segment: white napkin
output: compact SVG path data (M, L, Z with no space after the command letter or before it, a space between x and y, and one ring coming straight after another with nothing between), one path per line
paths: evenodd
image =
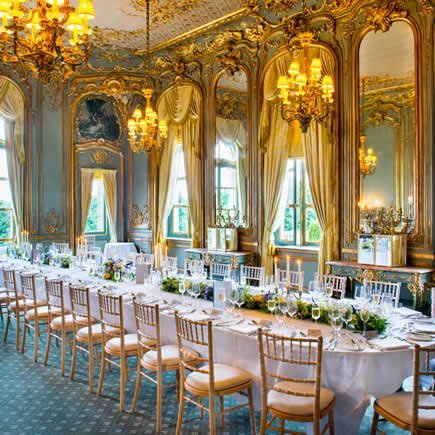
M393 337L388 337L386 338L378 338L370 340L369 343L374 346L380 350L384 351L393 350L405 349L410 347L410 344L406 342Z
M406 307L400 307L395 310L396 313L403 317L414 317L412 316L418 317L422 317L423 315L422 313L411 309Z
M258 330L259 326L255 325L253 325L247 322L243 322L243 323L232 325L227 326L226 328L235 332L248 335L254 333Z
M422 332L430 334L435 334L435 324L431 323L424 323L417 322L413 323L413 328L415 331Z
M195 312L183 315L184 318L194 321L199 322L211 320L212 318L211 316L207 314L200 311L195 311Z

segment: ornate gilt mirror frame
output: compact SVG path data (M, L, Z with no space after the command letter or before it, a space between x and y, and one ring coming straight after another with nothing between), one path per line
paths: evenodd
M372 15L368 14L365 23L359 31L353 44L352 88L351 86L353 106L354 128L353 132L354 137L350 144L350 158L348 196L347 200L349 205L350 218L350 224L345 225L345 240L352 245L356 242L356 237L359 230L359 203L361 196L361 180L359 160L360 132L360 98L359 94L360 76L360 63L359 58L360 48L363 38L371 31L388 31L393 23L400 21L407 23L411 28L414 39L415 90L415 160L413 164L414 174L414 184L413 189L415 197L414 208L415 228L408 238L412 245L420 245L426 242L427 229L428 223L421 216L428 216L422 198L426 197L423 191L426 189L423 178L422 168L424 157L422 142L422 80L421 61L422 57L421 38L418 25L413 18L409 16L407 11L398 9L391 14L388 20L383 21L383 26L379 28L379 22L372 19L381 8L371 8Z
M246 175L247 182L245 226L238 229L243 233L248 233L252 231L253 221L252 203L253 187L253 146L253 124L252 120L253 114L253 94L251 73L249 67L243 64L239 64L236 70L243 72L246 77L247 101L246 114L247 126L246 130L247 138L246 156L247 154ZM212 80L210 104L210 142L210 147L208 151L208 173L211 174L211 187L208 192L209 198L210 209L209 225L216 225L216 208L215 151L217 128L216 130L217 96L217 87L220 79L225 72L231 75L231 71L227 68L220 68Z

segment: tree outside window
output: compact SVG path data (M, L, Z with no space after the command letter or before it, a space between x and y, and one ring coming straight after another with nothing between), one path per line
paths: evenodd
M106 210L104 198L104 186L103 179L95 177L92 182L92 196L88 215L85 230L85 234L105 233L107 229L106 222Z
M287 194L285 208L283 215L283 221L275 235L275 242L279 245L302 246L319 245L321 237L321 228L316 215L314 208L304 161L300 159L289 159L287 169L285 182L288 189Z

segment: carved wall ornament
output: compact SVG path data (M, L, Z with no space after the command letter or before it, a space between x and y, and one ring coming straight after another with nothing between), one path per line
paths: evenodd
M51 208L46 215L42 217L42 224L43 228L47 233L52 234L56 234L62 229L63 225L62 221L55 208Z
M226 48L225 54L217 57L217 60L220 64L223 69L232 77L236 72L240 71L240 67L242 56L242 52L239 50L235 50L233 44L228 44Z
M372 27L375 32L380 31L385 32L389 30L394 21L399 18L403 18L407 16L408 12L400 8L400 3L396 1L389 0L386 5L372 7L367 10L366 17L366 24Z
M141 208L136 204L133 204L130 217L129 222L130 227L137 227L142 226L148 228L149 228L150 224L150 217L148 204L143 206L145 207Z
M100 166L104 164L107 160L109 156L107 152L103 150L97 150L92 153L92 159L96 164Z
M246 119L246 102L242 98L238 98L233 94L226 92L224 93L217 93L216 98L217 114L222 117L226 119Z

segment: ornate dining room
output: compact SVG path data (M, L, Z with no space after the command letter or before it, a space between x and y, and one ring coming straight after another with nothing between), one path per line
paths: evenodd
M0 417L1 434L264 434L365 435L435 434L435 226L434 219L435 0L0 0Z

